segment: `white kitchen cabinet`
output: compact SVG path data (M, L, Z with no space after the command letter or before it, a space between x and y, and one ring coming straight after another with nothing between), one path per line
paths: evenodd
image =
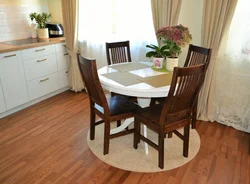
M23 104L27 102L28 100L28 95L25 77L24 73L24 69L21 56L21 52L20 51L16 51L14 52L10 52L2 54L0 54L0 77L2 85L3 92L7 110L8 110Z
M2 89L1 80L0 82L0 113L5 112L6 111L6 107L3 93Z

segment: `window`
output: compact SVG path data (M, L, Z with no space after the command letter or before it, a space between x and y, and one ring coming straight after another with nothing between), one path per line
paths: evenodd
M129 40L131 49L132 60L145 60L145 54L147 50L145 46L150 43L155 44L157 43L155 34L154 30L152 14L151 9L151 4L150 0L80 0L79 8L79 40L85 43L85 52L87 56L92 57L99 58L106 61L105 54L104 55L105 50L104 46L106 42L111 42Z

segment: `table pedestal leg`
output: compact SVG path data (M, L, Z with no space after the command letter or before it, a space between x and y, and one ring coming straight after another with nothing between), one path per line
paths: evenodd
M150 104L151 98L145 98L137 97L137 99L138 105L139 105L143 108L148 107ZM143 131L144 137L148 138L147 137L147 129L146 125L143 125ZM144 145L145 143L145 153L148 154L148 145L145 141Z
M134 118L129 118L125 120L121 125L121 126L111 129L110 134L113 134L118 133L122 131L132 123L134 122ZM137 97L137 101L139 106L143 108L148 107L150 104L151 98L147 98ZM147 137L147 129L146 125L143 125L143 133L144 137ZM148 145L145 141L145 153L148 154Z

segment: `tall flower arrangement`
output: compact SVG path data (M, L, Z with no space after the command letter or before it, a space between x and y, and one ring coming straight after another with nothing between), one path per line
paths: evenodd
M192 39L192 35L190 33L188 28L183 26L184 25L179 24L179 25L167 27L163 27L161 28L156 32L157 38L159 38L164 45L168 45L167 46L170 52L170 57L178 57L181 52L181 48L188 44L189 44Z

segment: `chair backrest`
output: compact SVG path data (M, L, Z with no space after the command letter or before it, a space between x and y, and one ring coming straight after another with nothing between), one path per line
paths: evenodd
M210 60L212 51L211 47L210 49L197 46L191 44L190 43L188 52L184 66L185 67L192 66L196 65L203 64L207 63L207 67L208 67Z
M160 120L162 124L165 122L165 118L177 118L191 112L191 109L204 81L205 73L207 64L201 64L203 65L199 65L187 67L175 67L174 69L173 76L171 84L169 93L165 101L162 112L161 116L161 120Z
M108 65L122 63L127 62L131 62L131 57L130 50L129 41L125 41L121 42L118 42L106 43L106 51L107 61Z
M94 59L90 59L83 57L79 54L77 54L78 56L78 63L82 78L84 82L87 89L90 100L93 103L95 103L104 108L104 114L109 113L109 110L106 98L103 90L97 73L96 60Z

